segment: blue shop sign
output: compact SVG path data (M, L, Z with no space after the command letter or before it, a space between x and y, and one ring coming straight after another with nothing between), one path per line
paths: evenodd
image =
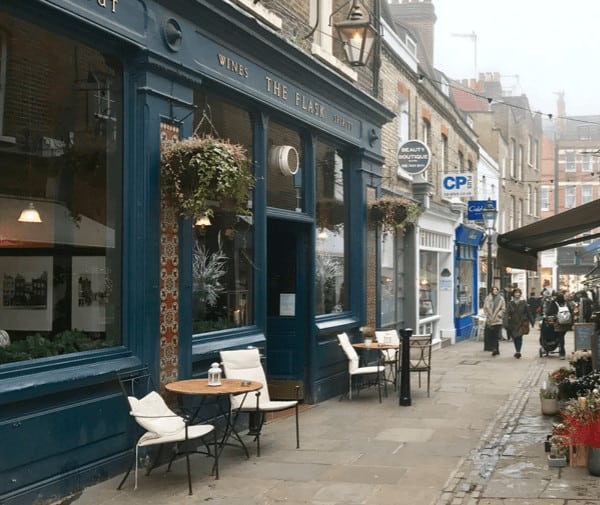
M464 225L460 225L456 230L456 243L478 247L483 239L484 235L483 231Z
M468 209L467 218L470 220L480 221L483 220L482 211L485 207L487 203L487 200L469 200L468 203ZM491 200L494 209L497 209L496 200Z

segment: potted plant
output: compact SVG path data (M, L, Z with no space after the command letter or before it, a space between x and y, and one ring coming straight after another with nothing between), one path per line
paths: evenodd
M570 454L580 459L576 464L570 463L574 466L583 466L587 464L589 473L600 477L600 392L596 391L584 396L570 400L566 405L561 414L566 431L570 448Z
M250 169L250 163L244 146L208 135L191 137L167 144L161 154L161 170L165 193L181 214L192 217L213 216L212 206L223 205L231 206L236 214L249 215L248 204L249 190L254 187L255 181Z
M416 223L422 210L418 202L415 202L407 198L395 196L397 197L384 197L379 199L370 205L370 217L372 222L382 227L382 231L387 233L394 232L404 233L408 228Z
M575 397L577 392L576 378L574 369L570 367L560 367L560 368L550 373L549 379L555 383L558 389L558 399L564 401Z
M551 467L564 467L567 463L567 457L569 445L568 431L566 425L560 423L553 425L552 433L549 440L550 446L548 457L548 465Z
M541 409L543 415L555 415L559 412L558 388L556 384L553 380L551 374L548 374L548 380L543 385L540 391Z

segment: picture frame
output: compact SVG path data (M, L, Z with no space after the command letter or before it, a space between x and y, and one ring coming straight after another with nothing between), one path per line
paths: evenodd
M106 258L102 256L72 256L71 306L71 327L80 331L99 332L106 332L106 306L108 297L107 288L107 277Z
M0 292L0 329L22 331L52 331L53 308L52 290L53 282L53 256L0 256L0 278L2 285Z

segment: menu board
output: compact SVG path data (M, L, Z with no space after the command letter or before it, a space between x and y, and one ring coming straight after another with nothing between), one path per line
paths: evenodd
M576 323L573 325L574 331L574 344L575 350L586 349L592 349L593 347L592 335L594 334L595 323Z

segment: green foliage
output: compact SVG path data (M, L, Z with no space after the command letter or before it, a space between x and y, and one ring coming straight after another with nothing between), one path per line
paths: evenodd
M73 330L66 330L52 337L44 336L38 333L28 336L24 339L15 341L6 347L0 349L0 363L6 363L66 354L80 352L99 348L108 347L110 344L104 340L93 340L85 333L75 329Z
M406 230L417 222L418 218L422 211L421 207L418 203L403 197L386 197L378 200L370 206L370 216L372 221L382 227L383 233L397 233L404 234Z
M207 135L201 137L195 136L169 144L161 153L162 174L166 195L179 210L181 214L196 217L205 214L212 217L213 212L209 205L211 201L231 203L236 214L252 214L247 208L249 190L254 187L255 181L251 171L245 147Z

